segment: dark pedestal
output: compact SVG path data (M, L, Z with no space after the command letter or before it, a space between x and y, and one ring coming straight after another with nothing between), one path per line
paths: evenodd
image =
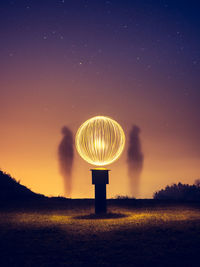
M103 169L92 169L92 184L96 185L95 186L95 214L97 214L106 213L107 211L106 192L106 184L110 183L109 182L109 170Z

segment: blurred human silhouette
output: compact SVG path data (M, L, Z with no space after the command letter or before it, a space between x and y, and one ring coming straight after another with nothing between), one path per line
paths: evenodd
M61 133L63 134L63 137L59 145L58 150L59 163L60 167L60 171L63 177L65 193L66 198L67 197L71 197L72 185L72 171L74 155L73 136L73 134L71 130L67 127L65 126L61 129Z
M130 182L130 189L132 197L138 198L139 194L140 178L143 166L143 162L144 158L141 147L141 143L139 135L140 135L140 129L137 125L133 125L129 135L129 141L127 157L128 169L129 178Z

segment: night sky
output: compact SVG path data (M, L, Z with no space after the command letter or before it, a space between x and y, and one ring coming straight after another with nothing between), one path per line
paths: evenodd
M153 192L175 182L193 183L195 179L200 178L200 147L199 143L200 129L199 113L200 109L200 1L142 1L115 0L108 1L98 0L31 0L0 0L0 167L35 192L50 195L63 195L63 183L59 168L57 150L62 137L61 128L66 125L75 133L81 123L93 116L100 115L110 116L121 124L126 134L126 148L120 159L110 166L110 184L108 188L108 197L119 195L129 195L127 160L128 137L131 126L136 125L141 129L141 143L144 156L144 164L141 176L140 197L152 197ZM89 170L92 166L82 160L76 152L73 169L73 183L72 198L93 197L93 188Z

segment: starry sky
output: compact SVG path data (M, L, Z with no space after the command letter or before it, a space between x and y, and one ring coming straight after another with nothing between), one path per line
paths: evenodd
M150 198L154 192L170 184L179 182L192 184L196 178L200 178L200 147L199 143L200 129L199 113L200 109L200 16L200 5L198 1L156 0L109 0L1 0L0 5L0 148L0 167L32 190L50 196L63 195L63 181L59 172L57 150L62 137L61 128L65 125L75 133L82 122L95 115L107 115L119 122L124 129L127 139L132 125L140 127L142 148L144 155L144 165L141 177L140 190L140 197ZM110 183L108 187L108 197L119 195L130 195L127 168L127 141L122 157L110 166ZM93 197L93 188L89 170L92 166L82 160L76 152L73 169L73 184L72 197L76 198Z

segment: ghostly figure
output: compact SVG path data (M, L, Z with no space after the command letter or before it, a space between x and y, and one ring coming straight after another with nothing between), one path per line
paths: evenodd
M60 171L63 177L65 194L66 197L71 197L72 185L72 171L74 155L73 135L72 131L67 127L65 126L61 129L61 133L63 134L63 137L59 145L58 150L59 163L60 167Z
M140 133L140 129L137 125L133 125L129 135L129 141L127 159L128 167L128 171L130 183L130 189L132 197L138 198L139 194L140 178L143 166L143 162L144 158L141 147L141 143L139 135Z

